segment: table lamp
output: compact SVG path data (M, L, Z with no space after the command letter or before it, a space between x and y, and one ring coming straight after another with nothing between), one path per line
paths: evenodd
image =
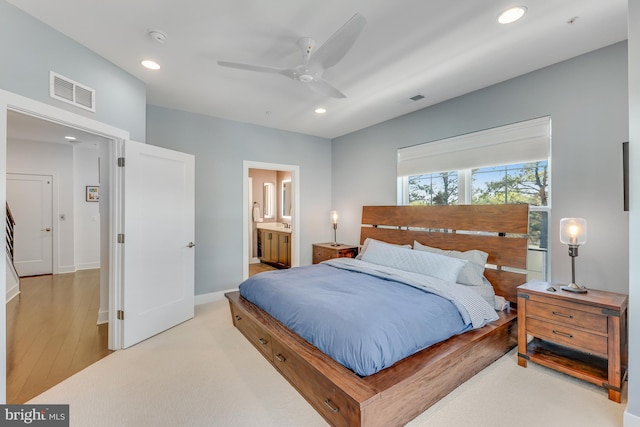
M561 287L561 290L578 293L586 293L587 289L583 286L580 286L575 283L575 259L578 255L578 249L579 245L586 243L587 224L585 219L579 218L563 218L560 222L560 241L568 246L571 259L572 273L572 280L569 285Z
M336 236L337 232L338 215L337 211L334 210L330 212L330 217L333 225L334 235L334 240L331 246L340 246L338 245Z

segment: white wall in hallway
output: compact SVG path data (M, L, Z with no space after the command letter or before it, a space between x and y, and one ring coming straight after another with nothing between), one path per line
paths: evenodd
M54 254L53 273L73 272L77 269L96 268L100 266L100 216L98 210L98 203L87 203L84 196L85 185L97 185L99 181L98 176L98 149L75 148L70 144L48 143L8 140L7 145L7 173L53 175L58 198L54 201L53 224L58 234L57 259Z
M100 268L100 221L99 202L86 202L86 186L98 186L100 182L98 163L99 159L99 152L97 146L84 147L76 146L73 153L74 171L74 198L75 220L75 266L77 270L96 268Z

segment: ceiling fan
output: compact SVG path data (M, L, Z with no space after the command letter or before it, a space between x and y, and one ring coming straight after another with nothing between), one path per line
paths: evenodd
M312 54L316 42L311 38L305 37L298 40L297 45L301 48L303 56L303 63L293 68L280 68L221 61L217 61L220 66L252 71L276 74L282 75L306 84L313 90L334 98L345 98L345 95L322 78L322 73L327 69L337 64L352 47L367 22L362 14L357 13L339 29L322 45Z

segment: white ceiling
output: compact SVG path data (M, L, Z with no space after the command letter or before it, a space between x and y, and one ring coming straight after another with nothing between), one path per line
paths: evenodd
M7 140L12 141L43 142L63 144L86 148L97 148L99 143L108 141L110 140L98 135L68 127L64 125L10 110L7 111ZM75 137L73 141L67 139L64 137Z
M228 119L329 138L334 138L614 43L627 38L627 0L458 0L454 1L426 0L128 0L91 1L81 0L7 0L16 6L89 48L147 84L147 103ZM302 83L282 76L220 67L216 61L220 60L286 68L301 64L301 53L295 42L301 37L313 37L320 46L357 11L365 16L367 23L358 40L341 62L324 73L324 78L346 95L347 99L332 99L312 91ZM520 22L507 25L497 24L498 12L517 4L525 5L529 11ZM147 57L161 63L162 69L155 72L142 68L139 62ZM153 29L163 31L168 37L164 44L156 43L147 33ZM325 115L316 115L313 110L320 105L328 109ZM424 94L424 99L414 102L408 99L417 94Z

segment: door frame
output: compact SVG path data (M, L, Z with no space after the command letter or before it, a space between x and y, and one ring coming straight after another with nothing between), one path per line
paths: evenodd
M243 261L243 281L249 277L249 238L250 234L249 225L251 206L249 206L249 169L260 169L290 172L293 189L293 215L291 223L292 230L291 235L291 266L295 267L299 265L300 233L300 173L300 167L297 165L292 165L258 162L245 160L243 163L243 193L242 197L243 203L243 247L242 251Z
M111 325L116 325L117 296L120 292L122 281L118 273L121 269L121 261L117 256L116 250L117 244L115 230L119 230L120 221L120 196L117 183L115 160L118 142L130 139L129 132L84 116L10 92L0 89L0 202L6 202L7 142L7 110L12 110L17 112L96 134L111 140L109 151L109 225L110 232L109 237L109 321ZM0 353L0 402L6 402L6 304L0 304L0 341L4 348ZM109 349L120 349L121 338L116 327L109 327ZM0 263L0 289L6 289L6 263ZM0 239L6 239L6 231L4 227L0 227ZM1 215L6 216L6 212Z

